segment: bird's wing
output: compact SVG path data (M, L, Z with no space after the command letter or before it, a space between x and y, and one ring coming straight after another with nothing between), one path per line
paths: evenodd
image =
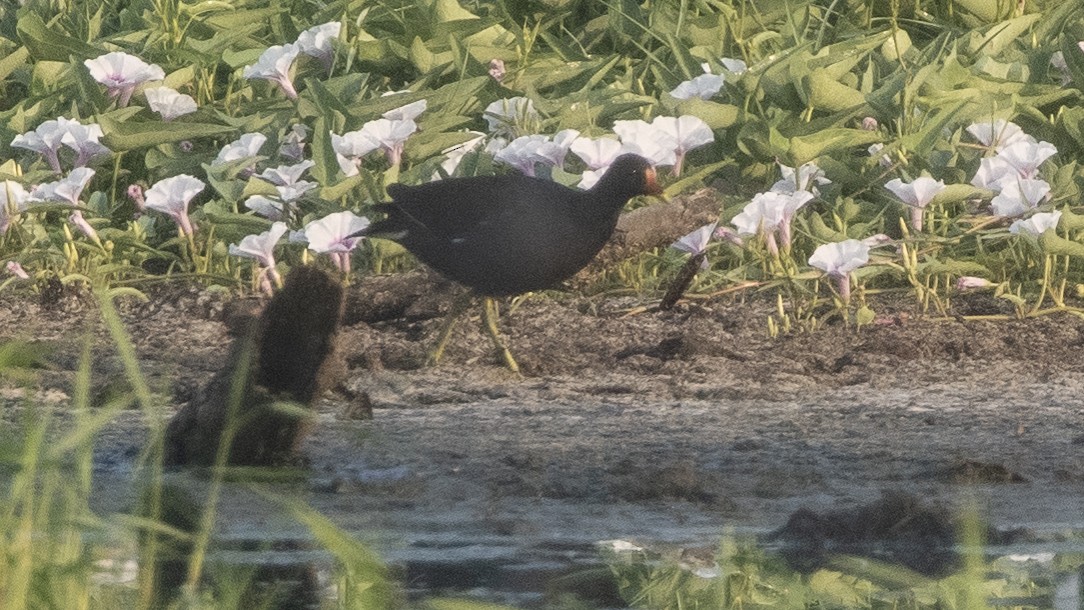
M499 224L503 215L517 213L517 208L527 205L544 206L567 197L567 188L552 182L515 175L485 176L437 181L414 186L392 185L387 188L394 201L384 205L398 214L407 217L410 223L423 226L432 234L441 238L451 240L486 231L487 227Z

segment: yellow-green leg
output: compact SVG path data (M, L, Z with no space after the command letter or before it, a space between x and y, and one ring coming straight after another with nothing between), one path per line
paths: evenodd
M497 309L497 304L495 300L489 297L483 297L482 321L484 330L489 336L505 364L512 372L519 374L519 367L504 341L500 337L497 322L499 315Z
M437 339L433 347L428 354L426 359L425 366L434 366L438 363L449 340L452 332L458 320L469 307L475 298L473 292L467 291L460 295L452 304L448 314L443 322Z

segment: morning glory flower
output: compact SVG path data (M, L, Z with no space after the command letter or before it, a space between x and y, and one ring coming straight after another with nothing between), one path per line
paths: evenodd
M694 256L698 256L706 251L715 233L718 223L714 222L703 226L678 239L678 240L670 246L675 249L687 252ZM700 264L701 269L707 269L710 265L705 257Z
M27 205L30 200L29 194L20 183L10 180L0 181L0 234L6 233L11 223L12 218L27 209Z
M334 56L333 40L339 37L341 29L341 22L330 22L315 26L304 31L297 37L296 44L299 52L320 59L329 70L331 66Z
M273 252L277 243L287 231L287 225L283 222L274 222L269 230L256 235L249 235L243 238L239 244L231 244L228 248L228 254L239 257L255 259L261 267L260 275L261 279L260 283L266 292L272 292L271 286L267 279L271 280L277 285L281 284L281 280L275 268L276 263Z
M341 169L346 177L357 175L363 157L369 153L379 148L380 144L372 138L369 132L362 129L341 134L330 133L332 147L336 154Z
M382 118L390 120L414 120L424 112L427 108L428 103L426 99L421 99L414 102L390 110L382 114ZM380 96L385 97L402 93L409 93L409 91L389 91Z
M1046 213L1037 213L1025 220L1018 220L1012 223L1009 228L1010 233L1015 234L1026 234L1034 236L1040 236L1047 231L1056 229L1062 213L1058 211Z
M77 209L70 214L68 221L74 225L86 236L96 243L101 244L100 239L96 231L82 215L82 211Z
M145 208L166 214L174 220L183 234L187 236L192 235L194 231L188 216L188 207L190 200L204 189L205 183L190 175L182 174L158 181L145 194Z
M923 222L923 210L933 199L939 193L947 187L942 180L936 181L926 176L922 176L909 183L905 183L900 179L896 178L885 184L885 188L893 192L900 200L911 208L911 224L915 231L921 231Z
M992 287L996 285L987 279L973 276L961 276L957 281L955 286L957 291L962 291L979 289Z
M271 81L278 85L289 99L296 100L297 94L289 74L293 63L300 52L298 45L292 44L271 46L263 52L256 63L243 69L242 76L247 79L263 79Z
M362 128L363 132L384 151L389 163L394 166L399 165L405 141L417 130L417 124L412 120L391 120L382 118L365 123Z
M317 183L306 181L299 181L292 184L286 185L274 186L279 196L284 202L292 202L300 198L306 193L319 187Z
M489 132L494 135L500 135L515 136L520 130L533 131L532 127L540 121L540 117L531 100L525 97L518 96L495 101L485 108L483 115L488 125Z
M1016 169L1006 160L1002 156L984 157L980 161L980 166L970 184L976 187L995 191L1000 191L1004 182L1016 180L1020 177Z
M1048 198L1051 188L1048 182L1038 179L1017 179L1001 182L1001 192L992 199L991 206L994 215L1004 217L1012 217L1019 216L1035 208L1041 203Z
M17 261L12 260L7 262L5 266L8 273L20 279L30 279L29 275Z
M799 191L808 191L814 194L818 193L816 185L830 184L831 180L827 178L823 170L813 162L807 162L796 169L779 163L782 179L773 184L770 190L783 193Z
M367 218L358 216L349 210L330 214L321 219L308 223L304 230L304 236L308 243L308 248L318 253L327 253L344 274L350 273L350 253L364 237L353 235L369 226L370 222Z
M77 157L73 165L77 167L83 167L94 157L110 154L110 150L98 141L103 134L99 125L95 123L84 125L78 121L62 117L44 122L35 129L17 136L11 141L11 146L32 150L41 154L55 172L61 172L59 153L62 146L66 146L76 152Z
M286 134L281 141L279 152L280 156L289 160L296 161L301 161L304 156L304 147L308 134L308 129L306 125L298 123L291 126L290 130Z
M992 148L999 152L1008 146L1018 142L1027 141L1035 142L1034 138L1028 135L1017 124L1001 119L991 122L975 123L967 127L966 131L987 147Z
M549 141L544 135L529 135L516 138L510 142L503 148L498 151L494 156L495 161L511 166L528 176L535 176L535 163L542 160L542 156L535 152Z
M446 155L446 159L441 163L441 167L448 176L453 175L465 155L479 147L485 139L485 134L473 131L466 132L475 137L456 145L443 150L442 154ZM439 179L440 173L434 172L434 179Z
M84 63L94 80L107 87L109 97L118 99L118 107L126 107L135 89L139 85L149 81L157 81L165 78L164 70L156 65L149 65L138 57L121 52L111 52L93 59L86 59Z
M224 146L210 165L215 166L229 163L245 158L258 156L260 150L268 138L260 133L253 132L244 134L238 139Z
M1057 153L1056 147L1048 142L1036 142L1032 140L1025 140L1012 143L998 152L998 156L1014 167L1022 178L1032 178L1037 175L1039 166L1050 157Z
M171 88L162 86L158 87L147 88L143 91L151 110L160 114L165 122L181 116L194 112L198 109L196 102L192 97L186 94L182 94Z
M868 263L870 247L861 241L854 239L850 239L840 242L829 243L818 246L808 261L810 265L823 271L831 277L836 279L839 293L844 303L849 302L850 294L850 274L856 269Z
M868 147L867 151L871 157L876 156L886 147L883 143L874 143ZM877 163L882 167L888 168L892 166L893 164L891 157L882 153Z
M261 195L256 195L245 199L244 206L259 215L274 221L282 220L285 215L284 209L285 205L282 201L278 201Z
M581 137L575 139L570 145L569 150L581 158L590 170L604 170L622 153L622 144L615 139L603 137L594 139Z
M679 117L658 116L652 121L651 125L662 132L672 137L675 143L674 150L675 159L672 171L673 175L677 176L681 174L684 158L687 152L700 147L714 142L714 135L707 123L698 117L691 115L684 115Z
M490 60L488 67L488 74L498 83L502 82L506 73L506 68L502 59L495 58Z
M297 164L291 165L281 165L275 168L267 168L260 174L256 176L276 186L286 186L298 183L302 175L307 170L315 166L315 162L311 160L306 160Z
M82 167L73 170L63 179L37 186L30 193L29 200L38 202L51 201L68 203L74 206L79 206L82 192L95 173L93 169Z
M775 238L775 232L779 233L783 248L789 249L791 242L791 225L794 214L815 196L807 191L798 191L787 193L769 191L755 195L751 202L744 207L742 212L731 220L739 234L758 234L763 236L770 252L774 255L778 254L778 248Z
M668 93L673 97L680 100L686 100L694 97L706 100L710 99L718 93L722 88L725 82L725 76L706 73L697 76L690 80L684 81Z
M673 165L677 162L676 151L678 144L675 135L664 130L659 126L651 124L641 120L619 120L614 122L613 130L620 138L624 151L636 153L645 158L653 166L662 166Z

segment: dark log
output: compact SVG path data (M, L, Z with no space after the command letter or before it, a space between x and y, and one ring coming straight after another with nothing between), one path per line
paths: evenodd
M294 269L287 277L285 287L273 297L260 315L234 321L238 331L225 366L215 375L195 398L184 406L168 424L165 437L165 464L170 465L214 465L224 430L233 429L226 464L243 466L270 466L293 461L299 443L307 431L310 419L280 408L282 403L311 408L324 391L335 385L342 366L334 356L334 340L341 316L343 292L339 282L314 267L303 266Z

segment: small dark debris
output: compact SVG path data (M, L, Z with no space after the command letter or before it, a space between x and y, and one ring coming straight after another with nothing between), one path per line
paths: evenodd
M946 468L938 477L948 482L959 484L1026 483L1028 479L1000 464L986 463L973 460L965 460Z

